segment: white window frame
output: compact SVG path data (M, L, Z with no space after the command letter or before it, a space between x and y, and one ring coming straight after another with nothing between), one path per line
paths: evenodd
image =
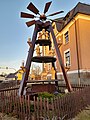
M65 44L67 44L69 41L69 31L66 31L64 35Z
M70 54L70 49L68 49L64 51L64 63L65 67L70 67L71 65L71 53L69 56L69 63L66 63L66 55L65 54L69 52Z

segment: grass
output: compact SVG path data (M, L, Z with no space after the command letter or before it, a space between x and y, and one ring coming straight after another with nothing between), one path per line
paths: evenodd
M0 113L0 120L19 120L17 118L9 116L10 115Z
M90 120L90 106L88 106L85 110L81 111L75 118L75 119L72 120Z

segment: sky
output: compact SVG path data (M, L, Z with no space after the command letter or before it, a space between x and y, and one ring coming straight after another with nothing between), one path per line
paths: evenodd
M50 2L50 0L0 0L0 67L2 67L2 71L0 68L0 72L5 71L6 66L14 71L18 70L20 67L23 59L25 62L26 60L29 47L27 43L28 38L32 38L34 27L34 25L28 28L25 23L26 22L32 19L24 19L20 17L20 13L23 12L33 13L31 11L27 10L27 7L31 1L39 10L41 14L42 12L43 14L43 10L46 2ZM54 19L65 16L73 7L75 7L78 2L87 3L85 4L90 4L90 0L51 0L52 2L52 3L46 15L48 15L57 11L63 10L65 12L63 13L50 18Z

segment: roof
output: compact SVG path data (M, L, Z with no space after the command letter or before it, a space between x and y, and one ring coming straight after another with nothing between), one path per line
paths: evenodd
M6 78L16 78L16 76L17 72L13 73L11 73L6 76Z
M7 75L6 78L15 78L16 77L14 73L11 73Z
M72 10L67 13L65 17L63 17L62 23L57 23L56 21L56 26L58 31L60 32L73 18L74 17L75 17L77 13L86 14L86 15L90 15L90 5L88 4L83 3L79 2ZM59 18L55 20L60 21L61 21L62 18Z

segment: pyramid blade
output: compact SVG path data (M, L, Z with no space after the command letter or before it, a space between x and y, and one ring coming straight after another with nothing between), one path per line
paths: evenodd
M27 8L28 9L34 13L37 14L39 14L39 10L34 6L32 2L31 1Z
M29 27L33 25L33 23L34 25L36 21L35 20L31 20L33 21L26 22L26 25Z
M44 10L44 14L47 12L52 2L53 1L46 3Z
M34 15L22 12L21 13L21 17L24 18L35 18L35 16Z
M58 11L60 12L56 12L47 16L48 18L48 16L52 16L65 12L63 11Z
M53 22L60 23L64 23L64 21L62 20L57 20L47 19L50 20Z

